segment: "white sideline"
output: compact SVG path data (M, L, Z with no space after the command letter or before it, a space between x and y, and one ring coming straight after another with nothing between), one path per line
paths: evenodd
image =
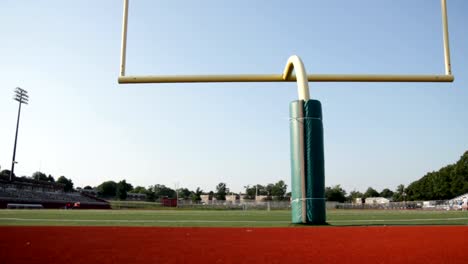
M21 218L0 218L0 220L15 221L35 221L56 222L54 221L61 222L117 222L140 223L146 223L144 222L153 223L197 223L201 223L205 222L214 223L262 223L262 222L269 223L288 223L291 221L269 220L264 221L260 220L237 220L239 221L233 220L127 220L123 219L121 220L111 219L107 220L97 219L96 220L90 219L43 219Z
M111 219L107 220L97 219L48 219L26 218L0 218L0 221L33 221L56 222L115 222L138 223L290 223L290 221L270 220L127 220L123 219L121 220ZM327 222L391 222L403 222L426 221L437 221L444 220L449 221L464 220L468 220L468 217L461 217L457 218L434 218L412 219L366 219L344 220L328 220Z
M468 220L468 217L461 217L457 218L433 218L413 219L375 219L369 220L369 219L349 220L332 220L326 222L403 222L422 221L430 221L445 220L449 221L464 220Z

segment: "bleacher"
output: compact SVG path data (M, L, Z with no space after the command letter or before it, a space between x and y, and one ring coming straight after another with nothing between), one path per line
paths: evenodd
M81 209L109 209L110 205L107 201L88 195L77 192L63 192L63 186L49 183L45 184L40 181L30 181L26 182L22 181L7 181L0 179L0 208L7 208L9 204L39 204L46 208L65 208L66 206L71 207L79 202Z

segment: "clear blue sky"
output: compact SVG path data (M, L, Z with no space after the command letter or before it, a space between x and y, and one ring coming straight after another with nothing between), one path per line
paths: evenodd
M0 164L3 170L10 168L18 104L12 99L14 87L19 86L29 91L30 103L22 112L17 153L16 175L29 175L38 170L57 176L64 175L73 179L75 186L96 185L106 180L126 180L134 185L175 184L193 189L199 186L205 191L214 190L217 183L224 182L234 191L241 191L246 184L265 184L283 179L290 185L288 104L298 96L295 83L172 84L118 85L117 80L119 66L122 8L122 1L31 1L5 0L0 3ZM131 1L129 18L127 74L281 73L288 56L295 54L302 58L309 73L363 73L444 74L440 0L358 1L246 1ZM340 184L348 191L355 189L363 192L369 185L379 190L386 187L393 189L399 184L408 184L426 173L456 161L468 147L468 0L448 0L449 23L454 83L310 83L311 96L322 101L324 113L326 172L326 186Z

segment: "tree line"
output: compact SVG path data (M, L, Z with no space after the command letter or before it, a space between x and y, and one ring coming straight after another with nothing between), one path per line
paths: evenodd
M410 200L441 200L448 199L468 193L468 151L466 151L456 163L448 165L436 171L430 172L418 180L413 182L406 188L406 192Z
M191 199L195 201L201 200L202 190L199 188L193 191L191 191L186 188L181 188L177 190L177 191L171 188L161 184L157 184L147 187L139 186L133 187L133 185L125 181L127 180L122 180L118 182L112 181L106 181L95 187L86 186L82 189L89 190L96 190L98 197L109 199L113 199L126 200L129 193L145 194L146 200L149 201L156 201L162 198L174 198L179 197L183 199Z
M325 194L328 201L339 201L337 202L353 201L357 198L380 197L390 198L394 201L438 200L443 200L450 199L468 193L468 151L466 151L456 163L445 166L437 171L429 172L421 178L413 182L406 187L402 184L398 185L394 192L387 188L379 192L370 187L363 193L356 191L352 191L348 194L338 185L331 187L327 187Z
M199 186L194 190L190 190L187 188L183 188L173 189L164 185L160 184L151 185L146 188L142 186L133 187L133 185L123 180L118 182L112 181L106 181L93 188L90 186L86 186L82 189L89 190L96 190L99 197L104 198L115 198L121 200L125 200L129 193L134 193L145 194L147 201L157 201L164 197L171 198L177 198L187 200L191 200L195 202L201 201L201 195L208 195L217 200L226 200L226 195L233 194L223 181L215 186L215 191L204 192ZM246 186L246 199L255 199L255 194L260 195L265 195L269 197L273 197L278 200L282 200L287 198L287 192L286 194L287 185L281 180L276 183L264 185L258 184L251 186Z
M290 196L290 193L287 193L287 186L283 180L281 180L276 183L272 183L265 185L258 184L254 185L250 185L244 186L245 190L245 198L248 199L255 199L256 195L267 196L267 199L270 199L283 200L287 197Z
M347 202L355 201L357 197L363 199L370 197L384 197L396 201L431 200L440 200L449 199L463 194L468 193L468 151L466 151L457 162L446 166L437 171L429 172L420 179L411 183L406 187L402 184L398 185L394 191L386 188L379 192L370 186L364 193L354 190L348 193L339 185L326 187L325 192L326 201ZM122 200L126 199L129 193L136 193L145 194L147 201L155 201L164 197L173 198L177 197L185 200L200 201L203 194L209 195L217 200L225 200L227 195L231 193L226 183L222 182L216 185L215 190L206 192L198 187L194 190L190 190L186 188L180 188L176 190L161 184L151 185L147 187L139 186L134 187L124 179L118 182L112 181L106 181L95 187L86 186L82 189L90 189L97 190L97 196L104 198L114 198ZM286 192L287 186L283 180L265 185L259 184L244 186L245 190L244 199L254 199L258 195L266 196L267 199L284 200L289 199L290 193ZM30 176L14 177L18 179L27 179L62 184L64 187L64 191L74 191L74 186L73 181L63 176L59 176L56 181L53 176L37 171ZM0 172L0 179L7 180L10 174L10 170L4 170Z
M355 202L357 198L362 200L366 198L373 197L383 197L389 199L393 201L401 201L405 200L405 189L404 185L399 185L394 192L390 189L386 188L379 192L375 189L369 186L364 193L354 190L348 194L339 184L334 186L325 188L325 197L327 201L334 201L342 203L345 202Z

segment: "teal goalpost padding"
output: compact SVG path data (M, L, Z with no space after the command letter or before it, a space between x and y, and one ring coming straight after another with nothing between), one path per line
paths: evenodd
M306 205L307 217L306 222L313 224L325 224L326 220L325 201L325 179L324 156L324 138L322 116L322 109L320 101L316 100L309 100L304 102L304 127L305 145L306 191Z
M291 193L292 223L317 224L326 224L325 197L324 141L323 133L322 110L320 101L316 100L297 100L290 103L291 163Z
M305 201L302 199L304 195L305 187L304 183L305 179L305 171L303 142L304 128L303 118L304 114L304 101L300 100L297 100L290 103L290 153L291 163L291 207L292 223L305 223L306 210Z

